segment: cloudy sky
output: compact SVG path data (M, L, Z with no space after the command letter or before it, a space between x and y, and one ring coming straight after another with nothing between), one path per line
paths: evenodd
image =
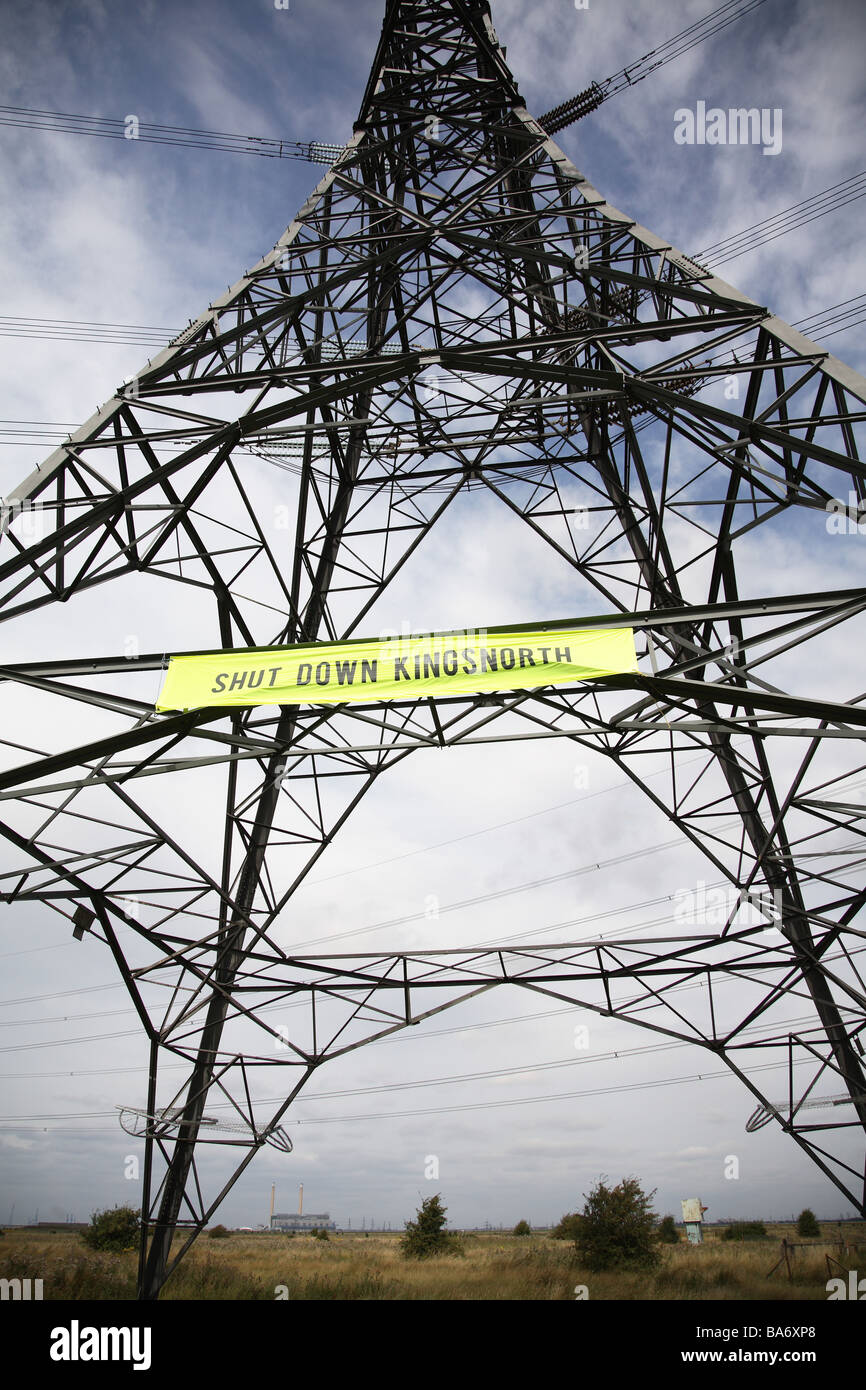
M575 1208L597 1178L635 1175L657 1192L656 1210L680 1215L680 1198L700 1195L711 1217L787 1218L807 1204L828 1219L846 1210L843 1199L775 1127L744 1133L753 1100L711 1057L682 1045L655 1052L640 1030L504 990L325 1069L292 1114L293 1155L260 1154L222 1209L228 1224L264 1223L274 1182L278 1209L293 1209L299 1181L309 1210L328 1211L339 1222L401 1225L436 1190L456 1225L546 1223ZM20 326L21 319L155 327L170 337L272 246L323 171L307 163L0 126L0 257L6 291L0 326L0 495L52 450L51 436L85 419L156 348L72 340L74 331ZM403 948L496 940L579 920L581 934L670 925L671 901L680 887L714 875L677 842L664 816L627 791L611 767L582 767L551 743L410 758L375 792L317 868L295 905L299 941L323 937L347 919L355 932L400 917L408 922L360 941ZM691 254L858 173L862 153L864 12L856 0L768 0L752 14L619 96L557 138L569 156L614 205ZM291 0L287 11L263 0L146 0L136 4L35 2L3 7L2 87L7 105L295 140L343 143L351 134L381 26L382 0ZM53 920L0 908L0 1110L0 1222L88 1216L94 1208L137 1199L126 1158L138 1152L114 1119L117 1104L141 1104L143 1047L111 962L91 943L71 944ZM537 115L642 55L712 9L712 3L635 0L493 0L494 22L530 111ZM515 526L502 521L495 544L479 547L474 517L464 508L377 617L399 631L572 613L566 579ZM860 203L855 202L717 268L723 277L792 323L863 293ZM697 105L763 107L782 111L782 148L677 145L674 112ZM69 651L123 648L125 617L103 601L83 605L65 636ZM856 326L827 340L833 353L864 369L864 335ZM156 613L144 651L159 645L179 616ZM509 896L456 907L507 887ZM847 551L838 577L855 573ZM825 582L807 573L802 590Z

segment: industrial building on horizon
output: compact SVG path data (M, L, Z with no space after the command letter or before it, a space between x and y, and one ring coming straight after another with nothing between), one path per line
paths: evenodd
M274 1213L270 1219L270 1229L274 1231L310 1231L314 1229L323 1229L336 1230L336 1225L328 1213L320 1214L296 1214Z
M296 1231L310 1231L316 1229L336 1230L336 1224L331 1218L329 1213L309 1214L303 1214L303 1183L299 1188L299 1200L297 1213L275 1213L274 1209L275 1195L275 1185L272 1184L270 1218L270 1230L283 1232Z

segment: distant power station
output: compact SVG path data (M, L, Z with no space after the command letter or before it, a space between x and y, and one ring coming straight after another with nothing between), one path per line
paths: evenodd
M329 1213L319 1214L293 1214L276 1213L270 1218L270 1230L283 1232L294 1231L309 1231L315 1229L323 1229L336 1230L336 1225L331 1219Z
M336 1230L336 1224L331 1219L328 1213L315 1214L311 1213L303 1214L303 1184L299 1188L299 1199L297 1214L279 1213L274 1212L275 1186L272 1185L270 1219L270 1230L275 1231L285 1232L292 1231L309 1231L315 1229L323 1229Z

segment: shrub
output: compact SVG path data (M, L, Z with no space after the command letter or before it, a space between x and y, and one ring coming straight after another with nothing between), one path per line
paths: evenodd
M327 1229L323 1228L312 1228L311 1233L312 1237L321 1241L328 1241L330 1238Z
M679 1243L680 1238L676 1228L674 1217L671 1215L666 1215L662 1220L658 1228L658 1238L661 1243L670 1244L675 1244Z
M657 1247L656 1230L657 1218L650 1205L656 1190L646 1195L635 1178L630 1178L609 1189L602 1179L586 1198L575 1240L576 1249L583 1263L593 1272L619 1266L649 1268L658 1264L661 1258Z
M443 1253L458 1253L460 1248L454 1236L444 1230L447 1209L442 1206L439 1194L437 1194L424 1201L416 1213L416 1220L407 1222L404 1235L400 1243L401 1253L408 1258L424 1258Z
M208 1230L208 1237L212 1239L219 1239L228 1238L230 1233L226 1227L222 1224L219 1224Z
M566 1213L551 1233L553 1238L560 1240L576 1241L582 1217L577 1213Z
M90 1225L82 1234L82 1238L86 1245L92 1249L117 1253L137 1248L140 1231L140 1221L138 1211L128 1206L120 1206L113 1209L93 1212Z
M528 1236L532 1234L532 1230L531 1227L527 1221L522 1219L515 1226L512 1233L515 1236Z
M821 1236L821 1228L812 1210L807 1208L800 1213L797 1223L797 1231L798 1235L804 1238L816 1238Z
M729 1241L737 1241L763 1239L767 1237L766 1227L762 1221L752 1221L748 1222L733 1222L722 1234L721 1239Z

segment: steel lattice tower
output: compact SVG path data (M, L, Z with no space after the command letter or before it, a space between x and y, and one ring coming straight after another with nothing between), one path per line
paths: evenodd
M742 589L743 558L808 524L821 529L833 498L857 520L866 474L858 452L866 382L843 363L606 202L526 110L482 0L391 0L353 137L274 248L7 497L0 554L0 616L14 627L51 608L64 615L95 586L209 605L211 645L231 649L364 635L365 616L460 495L496 499L572 569L584 625L629 622L638 633L642 675L473 698L157 714L146 697L166 653L5 662L0 895L7 904L43 903L107 944L150 1040L150 1074L137 1123L146 1145L140 1295L151 1299L262 1144L287 1145L280 1124L295 1096L323 1062L505 982L700 1045L718 1057L862 1213L865 1173L843 1158L842 1141L866 1128L861 943L863 808L847 787L861 767L866 705L853 676L849 703L806 696L831 641L857 651L866 588L797 593L797 574L769 572L761 593ZM613 762L766 920L650 940L298 957L285 940L293 892L373 784L415 750L471 744L491 738L556 737ZM292 551L262 522L254 479L239 457L253 449L295 468ZM195 1155L201 1143L238 1145L242 1156L218 1193L201 1191ZM23 697L46 710L46 750L23 760L11 723ZM755 1057L787 1061L788 1103L771 1102L747 1072ZM302 999L289 1049L276 1052L268 1007ZM670 760L665 788L642 779L646 753L663 749ZM784 1026L784 1004L795 997L809 1005L815 1022L794 1032ZM276 1077L284 1100L265 1114L254 1093L259 1076ZM157 1071L164 1053L189 1063L180 1091ZM739 400L711 405L706 389L733 374ZM27 537L20 519L37 507L43 534ZM216 1125L208 1107L229 1105L230 1123ZM758 1042L742 1032L758 1018L768 1025ZM737 979L736 1007L715 986ZM815 1099L838 1102L816 1118Z

